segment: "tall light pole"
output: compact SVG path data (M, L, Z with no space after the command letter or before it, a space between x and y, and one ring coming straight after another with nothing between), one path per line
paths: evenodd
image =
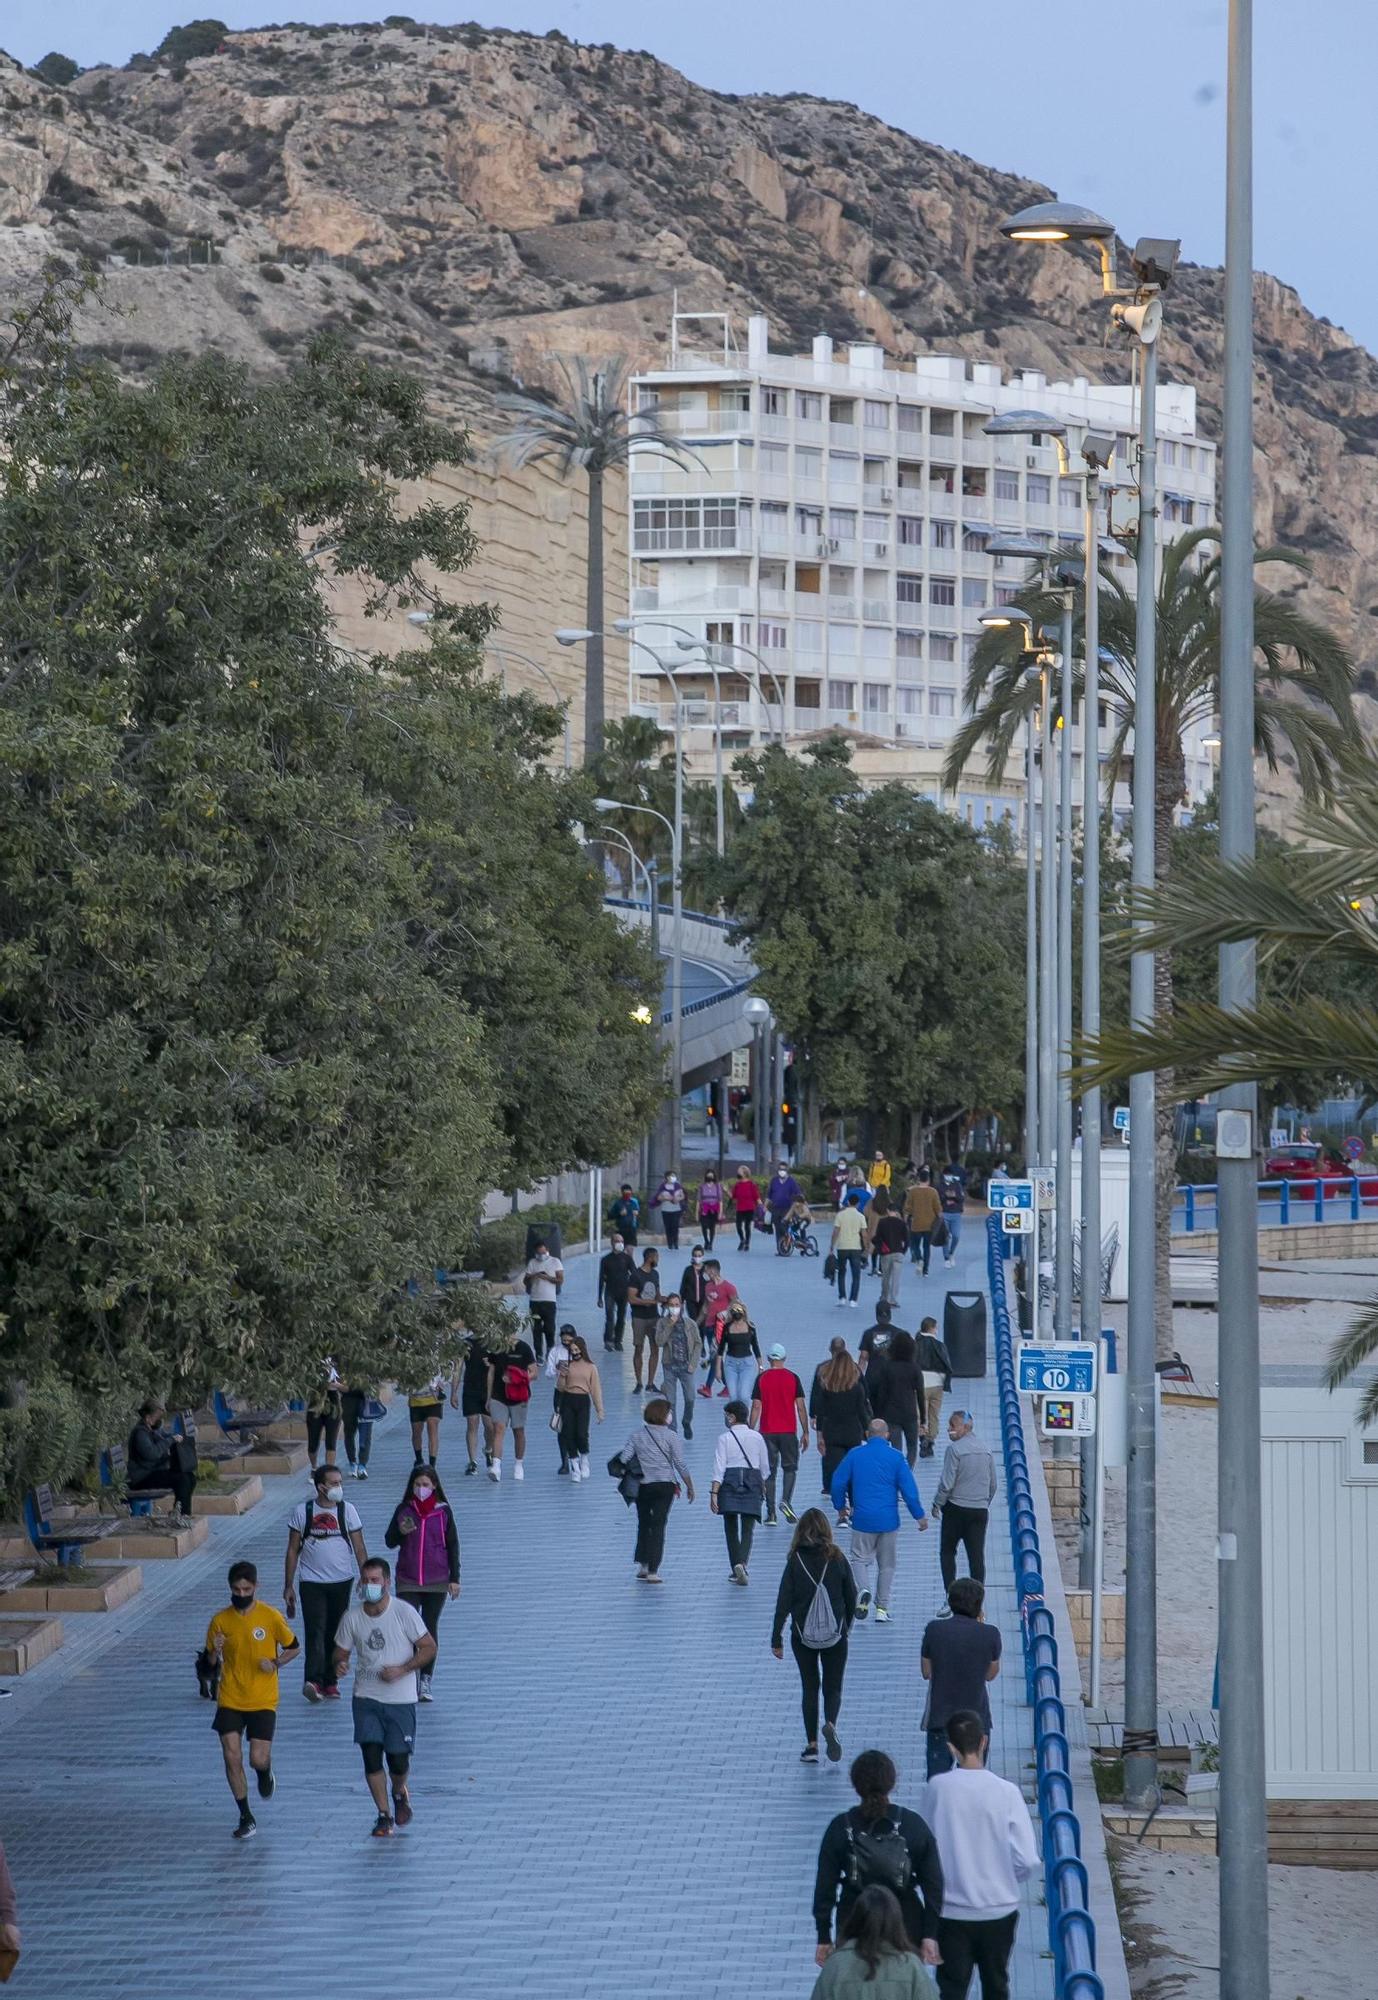
M1129 1446L1126 1537L1124 1792L1130 1808L1148 1810L1157 1802L1156 1455L1156 1205L1155 1082L1151 1070L1130 1078L1129 1298L1127 1387ZM1180 246L1175 240L1141 238L1130 256L1136 284L1125 290L1116 285L1114 226L1090 210L1060 201L1032 206L1000 224L1000 233L1013 241L1049 244L1086 244L1098 253L1103 294L1114 299L1111 316L1137 340L1141 366L1136 623L1132 882L1137 893L1154 884L1154 780L1156 749L1156 343L1163 315L1159 295L1172 276ZM1130 1020L1135 1029L1151 1028L1154 1012L1154 956L1140 945L1131 958Z
M639 813L656 818L670 832L672 853L674 930L672 984L672 1057L676 1139L683 1091L683 927L680 891L681 867L681 823L677 818L674 824L656 809L641 803L631 803L600 797L593 802L597 810Z
M1072 1028L1072 819L1073 589L1068 585L1062 590L1060 642L1059 745L1059 842L1057 896L1058 919L1057 1016L1057 1094L1056 1117L1057 1175L1055 1219L1055 1334L1061 1342L1073 1337L1072 1204L1073 1103L1070 1071Z
M1218 1522L1220 1719L1219 1891L1222 2000L1268 2000L1269 1978L1264 1695L1259 1663L1263 1654L1257 1202L1257 1090L1251 1083L1223 1091L1217 1132L1228 1124L1242 1128L1226 1155L1219 1137L1219 1411ZM1229 12L1223 430L1220 719L1220 852L1226 863L1247 862L1254 855L1254 662L1252 363L1252 0L1231 0ZM1220 947L1220 1004L1226 1011L1248 1010L1256 1000L1255 951L1251 942Z
M766 1054L771 1021L771 1010L768 1002L758 995L750 995L743 1004L743 1017L751 1023L753 1031L753 1152L758 1173L764 1169L767 1138L767 1111L769 1088Z

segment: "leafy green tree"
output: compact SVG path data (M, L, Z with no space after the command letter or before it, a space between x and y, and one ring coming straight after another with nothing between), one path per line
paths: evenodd
M79 65L67 55L51 50L34 67L34 74L49 84L64 87L72 82L80 73Z
M0 660L0 1177L0 1480L69 1472L93 1443L90 1427L152 1388L193 1402L215 1383L270 1396L308 1384L328 1351L346 1371L414 1376L444 1347L457 1309L402 1281L461 1258L488 1188L598 1155L637 1131L655 1097L654 1058L629 1011L654 989L643 946L612 924L570 828L585 812L582 790L539 768L551 740L550 711L502 695L482 673L480 647L492 614L451 606L417 574L462 569L474 546L463 507L398 508L398 486L465 455L464 437L428 419L417 385L323 340L285 380L262 385L217 357L168 364L135 390L72 354L73 288L54 282L16 312L0 350ZM320 582L344 574L361 581L370 611L422 601L434 611L434 644L399 661L363 660L336 644ZM481 1292L458 1301L468 1317L492 1316Z
M172 28L154 51L154 57L180 62L215 54L230 31L223 21L206 17Z
M614 358L593 367L581 356L574 363L558 360L564 391L554 401L526 394L501 396L498 405L514 419L503 445L513 465L551 462L562 479L583 471L587 484L586 625L593 635L585 648L585 759L593 758L603 748L605 711L604 633L605 605L604 556L606 475L611 468L627 466L634 451L689 462L698 456L659 424L653 409L630 414L627 402L627 360Z
M753 795L732 846L714 879L759 969L758 983L796 1049L796 1088L803 1087L803 1157L818 1158L825 1110L859 1111L892 1124L915 1150L928 1134L978 1108L1010 1101L1019 1089L1023 1007L1021 878L1011 859L960 822L897 784L866 792L851 767L849 744L838 736L810 746L801 759L773 747L738 764Z
M1372 1001L1378 972L1378 778L1367 759L1353 752L1344 761L1332 801L1307 808L1299 820L1300 846L1267 845L1250 863L1232 865L1209 853L1153 895L1146 904L1154 948L1215 954L1221 943L1255 941L1260 964L1259 999L1252 1009L1229 1014L1203 992L1147 1034L1109 1029L1084 1049L1081 1081L1113 1083L1145 1065L1169 1071L1175 1097L1184 1099L1242 1081L1256 1082L1305 1103L1321 1083L1350 1085L1370 1100L1378 1094L1378 1010ZM1334 1387L1378 1354L1377 1301L1363 1311L1332 1349L1329 1378ZM1361 1407L1365 1422L1378 1417L1377 1381L1366 1390Z

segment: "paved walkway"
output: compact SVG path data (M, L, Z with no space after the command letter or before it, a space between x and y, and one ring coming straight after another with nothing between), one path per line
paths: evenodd
M414 1990L442 2000L607 2000L802 2000L814 1980L810 1900L818 1839L829 1816L851 1801L845 1761L866 1746L885 1746L901 1768L900 1798L913 1802L924 1777L918 1639L940 1600L935 1533L904 1537L892 1625L855 1630L841 1721L844 1765L801 1768L797 1672L768 1654L769 1619L788 1532L760 1530L751 1591L730 1588L720 1525L706 1510L707 1476L722 1403L706 1404L689 1451L703 1497L672 1510L663 1590L633 1581L633 1522L601 1469L590 1487L560 1479L541 1380L525 1484L464 1478L459 1422L447 1412L440 1467L459 1506L465 1595L445 1613L435 1704L421 1710L412 1829L388 1844L375 1843L347 1706L311 1708L299 1699L299 1668L285 1675L276 1798L259 1810L260 1838L242 1847L191 1661L234 1555L256 1559L267 1595L278 1598L285 1515L305 1482L269 1482L268 1498L240 1522L215 1521L208 1547L178 1565L145 1565L145 1593L110 1618L68 1619L68 1646L0 1703L0 1827L19 1887L27 1950L20 1981L29 2000L196 1994L199 2000L240 2000L250 1988L367 2000ZM722 1260L752 1308L765 1342L781 1338L806 1383L835 1331L859 1339L879 1289L867 1278L858 1311L837 1311L817 1260L777 1259L767 1239L746 1259L727 1246ZM1002 1491L992 1513L989 1610L1005 1629L1007 1670L993 1686L996 1767L1027 1787L1031 1760ZM350 1490L376 1547L410 1462L404 1421L396 1416L377 1432L372 1481ZM912 1329L952 1283L983 1285L983 1232L970 1221L952 1271L905 1275L899 1320ZM1040 1883L1028 1888L1013 1971L1016 2000L1048 2000L1053 1990ZM595 1466L625 1441L634 1418L629 1351L606 1385L609 1419L595 1437ZM575 1259L566 1296L571 1318L596 1337L591 1268ZM996 1436L994 1377L959 1389L986 1437ZM931 1498L938 1463L919 1463L920 1492ZM815 1456L799 1490L816 1492Z

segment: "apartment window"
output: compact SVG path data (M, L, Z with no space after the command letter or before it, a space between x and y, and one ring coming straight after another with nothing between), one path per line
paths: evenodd
M789 393L787 389L763 385L761 389L761 406L763 415L784 417L788 414L789 402Z
M821 509L804 505L796 505L796 526L800 538L820 538L823 533L823 514Z
M929 432L932 437L951 438L955 436L954 412L949 410L932 410L930 414Z
M930 524L931 536L931 545L934 549L951 550L955 548L956 531L954 522L935 520Z
M923 581L921 576L901 574L897 579L897 600L901 603L919 604L923 602Z
M1161 448L1161 458L1164 466L1173 466L1177 465L1178 449L1175 441L1168 439L1162 441Z
M890 426L890 405L886 402L867 399L864 403L864 423L866 428L874 430L888 430Z
M796 415L801 422L821 422L823 411L823 400L821 394L801 391L797 393Z
M850 541L855 539L857 517L854 510L839 508L830 508L828 519L828 532L831 537L840 540Z
M953 469L940 466L933 466L929 468L928 481L930 493L941 492L950 495L955 492L955 477Z
M1048 505L1051 500L1051 479L1049 475L1029 473L1026 483L1026 497L1031 504ZM1002 497L1017 497L1017 479L1014 494Z
M887 683L865 682L863 686L863 712L872 715L887 714L891 707L891 690Z
M966 527L963 532L962 549L964 554L984 555L988 536L988 530Z
M953 691L934 688L929 691L928 704L929 715L937 717L952 717L955 713L955 695Z
M962 492L965 498L985 498L987 494L987 471L979 467L964 470L962 476Z
M938 606L956 606L956 587L954 578L934 577L930 580L929 595L929 603Z
M820 482L822 477L822 450L816 447L802 447L796 447L795 458L795 473L798 481L812 484Z
M1195 448L1189 444L1181 444L1180 449L1181 457L1180 461L1183 469L1192 470L1195 464Z
M789 509L787 504L762 501L759 511L760 535L762 546L783 547L787 545L789 532Z
M1019 478L1016 472L998 468L994 475L994 496L997 500L1019 501Z
M828 455L828 474L830 483L851 486L855 486L858 482L860 462L858 455L842 452L830 451Z
M638 386L638 411L657 411L661 406L661 391L658 387Z
M1079 513L1082 509L1082 496L1079 482L1073 479L1064 479L1059 481L1059 504L1061 511Z
M961 658L964 666L971 666L976 650L980 642L979 637L975 635L967 635L962 638L961 649Z
M1186 525L1194 525L1195 515L1195 502L1183 498L1180 503L1182 523Z
M1009 583L997 583L994 587L994 604L998 606L1006 606L1016 603L1019 593L1019 587Z
M887 541L890 535L890 526L887 516L868 512L864 514L862 528L863 538L869 542Z
M901 687L896 690L896 705L899 715L922 715L924 706L924 692L922 688L914 687Z
M921 435L923 431L923 408L899 403L897 411L897 429L902 433L913 435Z
M796 679L794 683L793 697L796 710L804 709L817 711L821 709L821 683L816 681Z
M968 413L963 416L963 436L965 441L980 444L984 441L983 427L987 419L982 413Z
M862 653L863 659L889 662L893 651L893 635L888 631L873 625L863 628Z
M962 584L962 603L965 608L983 608L987 601L988 589L985 580L979 577L964 577Z
M796 654L821 654L823 650L823 630L822 621L811 619L797 619L794 624Z
M829 680L828 685L828 709L833 712L846 712L854 709L856 685L855 681L841 681Z
M843 659L850 660L858 657L858 645L857 628L853 625L837 623L830 623L828 629L828 646L830 659Z
M782 623L761 620L758 627L758 646L764 650L785 650L788 644L788 628Z
M760 470L766 474L779 477L788 477L788 446L777 443L763 442L760 447Z
M951 635L934 633L929 635L928 648L930 660L936 662L956 662L956 641Z
M914 678L917 670L912 663L922 659L923 647L923 638L921 633L910 631L900 631L894 637L894 649L900 676Z
M633 543L634 552L710 550L735 547L738 529L738 501L711 496L661 497L634 500Z
M922 547L924 539L924 525L921 517L905 515L899 515L898 520L898 539L901 546Z

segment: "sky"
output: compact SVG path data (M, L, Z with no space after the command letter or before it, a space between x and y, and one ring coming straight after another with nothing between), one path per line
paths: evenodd
M507 0L498 14L488 2L483 24L542 32L557 27L574 40L648 49L701 85L734 93L799 91L850 101L894 125L989 165L1034 178L1110 217L1123 237L1181 236L1184 258L1218 264L1223 253L1226 0L985 0L978 6L956 0L734 0ZM1378 8L1370 0L1255 0L1255 263L1298 288L1306 304L1378 351L1378 260L1353 252L1372 232L1356 210L1378 171L1372 81L1378 73ZM169 27L199 11L182 0L0 0L0 46L30 65L54 47L86 66L154 48ZM418 20L462 20L475 0L439 10L411 0L361 7L358 0L201 0L231 27L265 26L276 14L313 22L406 9Z

